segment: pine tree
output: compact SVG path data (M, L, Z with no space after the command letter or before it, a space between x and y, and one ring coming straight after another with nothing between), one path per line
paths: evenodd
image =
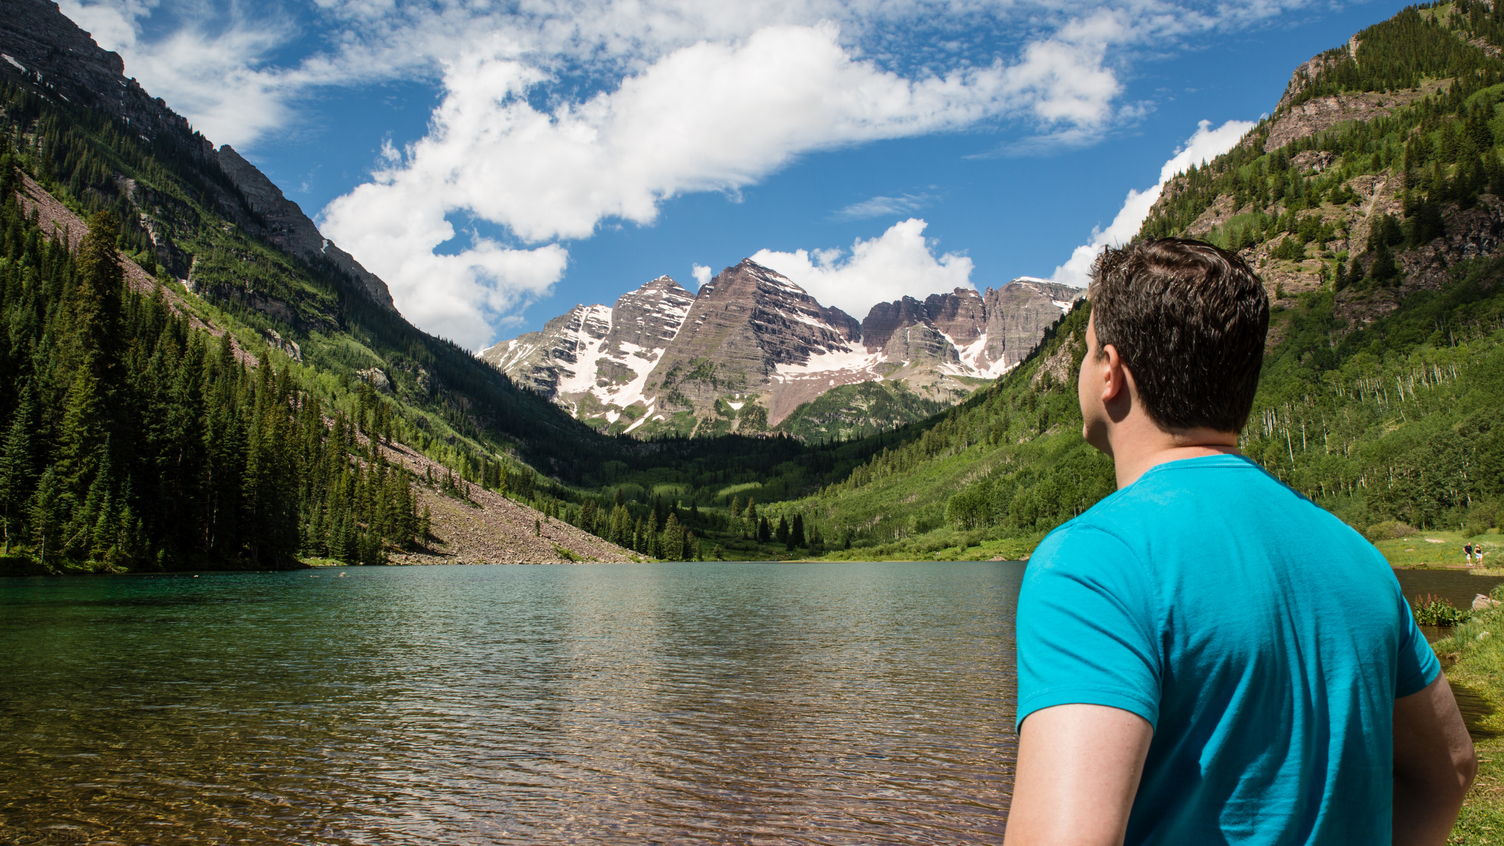
M34 437L36 411L33 391L29 384L23 388L20 399L0 449L0 530L3 534L4 554L9 554L13 531L23 525L24 507L30 495L36 470L36 448Z
M31 529L31 542L38 560L44 568L50 568L53 562L60 557L61 529L64 519L59 484L55 468L49 467L43 472L28 504L27 521Z
M686 531L675 515L670 513L666 519L661 536L659 553L655 557L671 560L688 560L686 537Z
M1387 284L1396 280L1399 274L1399 270L1391 250L1387 242L1380 242L1369 270L1369 277L1382 284Z

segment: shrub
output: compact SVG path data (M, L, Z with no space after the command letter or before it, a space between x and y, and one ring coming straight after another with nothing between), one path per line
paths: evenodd
M1370 525L1363 533L1368 540L1374 541L1398 539L1411 536L1418 531L1412 526L1399 520L1389 520Z
M1294 233L1284 238L1271 252L1272 258L1295 261L1299 261L1305 257L1305 243Z
M1432 594L1427 594L1412 601L1412 605L1417 622L1423 625L1446 627L1455 626L1467 620L1471 615L1471 610L1459 608L1450 601Z

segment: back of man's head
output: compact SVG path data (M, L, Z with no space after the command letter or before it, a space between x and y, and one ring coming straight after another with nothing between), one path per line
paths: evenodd
M1268 300L1261 282L1244 260L1232 253L1202 242L1175 237L1131 243L1120 249L1105 249L1094 265L1089 293L1098 348L1112 344L1133 376L1141 400L1151 419L1169 432L1204 427L1223 432L1241 431L1249 416L1258 380L1268 323Z

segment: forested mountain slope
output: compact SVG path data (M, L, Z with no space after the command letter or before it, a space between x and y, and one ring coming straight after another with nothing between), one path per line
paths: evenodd
M539 537L576 538L543 525L579 494L564 481L614 452L612 444L455 346L414 329L393 309L385 285L320 236L309 221L233 149L215 149L182 119L123 75L123 66L44 0L13 0L0 23L0 316L0 419L11 437L0 450L0 554L22 569L150 569L213 566L288 566L298 557L370 562L429 542L423 506L439 495L468 502L472 484L500 490L543 511L525 524L527 546ZM405 444L442 464L399 464L382 444ZM548 557L576 556L556 543Z
M785 438L634 441L596 433L455 345L417 331L393 310L383 284L319 235L305 215L235 151L213 146L125 74L119 57L102 50L47 0L11 0L0 22L0 171L4 173L5 252L0 264L0 314L11 326L0 348L0 425L35 435L0 466L15 470L0 506L0 556L19 569L146 569L215 566L285 566L296 556L352 561L433 559L422 548L424 511L474 540L464 560L596 560L608 549L577 533L577 526L649 557L695 557L722 545L747 558L785 552L721 510L742 489L768 501L803 494L852 467L885 442L880 439L816 451ZM123 255L128 284L112 276L97 292L122 313L105 404L122 409L92 426L88 466L69 468L61 493L42 483L71 450L63 431L73 359L53 356L58 346L83 342L71 331L69 297L90 277L60 245L76 248L87 218L109 211L117 233L101 236ZM511 519L477 525L475 506L483 501ZM356 475L327 491L340 454ZM520 534L500 552L480 534ZM65 543L45 535L66 512ZM527 518L491 493L538 510Z
M124 76L118 57L101 50L49 3L39 0L15 0L0 28L0 51L12 60L0 63L0 120L16 164L76 212L110 209L120 223L120 243L127 254L169 286L191 289L190 303L245 327L248 346L272 348L297 364L370 383L384 397L427 415L394 414L404 437L420 440L425 449L444 441L453 460L476 463L497 445L525 453L524 460L543 465L600 444L595 435L477 362L465 350L416 330L393 310L384 286L311 230L290 238L286 200L265 195L271 184L230 148L215 149L183 120Z
M1141 231L1146 236L1181 234L1210 240L1247 256L1266 282L1274 308L1265 373L1242 447L1271 470L1363 530L1395 519L1415 525L1498 526L1504 501L1504 298L1504 4L1452 2L1410 8L1298 68L1280 104L1232 152L1171 182ZM909 443L880 453L839 482L788 508L820 515L825 536L846 538L864 554L903 555L1021 553L1042 533L1112 490L1110 464L1081 443L1073 381L1085 319L1085 306L1068 316L1032 360L959 408L943 415Z

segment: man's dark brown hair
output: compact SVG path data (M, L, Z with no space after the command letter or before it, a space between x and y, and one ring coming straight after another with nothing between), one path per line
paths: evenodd
M1177 238L1162 238L1104 250L1093 266L1089 294L1098 346L1113 345L1132 374L1149 416L1166 431L1205 427L1220 431L1241 431L1249 416L1257 385L1268 324L1268 300L1262 284L1247 263L1233 253L1203 242Z

